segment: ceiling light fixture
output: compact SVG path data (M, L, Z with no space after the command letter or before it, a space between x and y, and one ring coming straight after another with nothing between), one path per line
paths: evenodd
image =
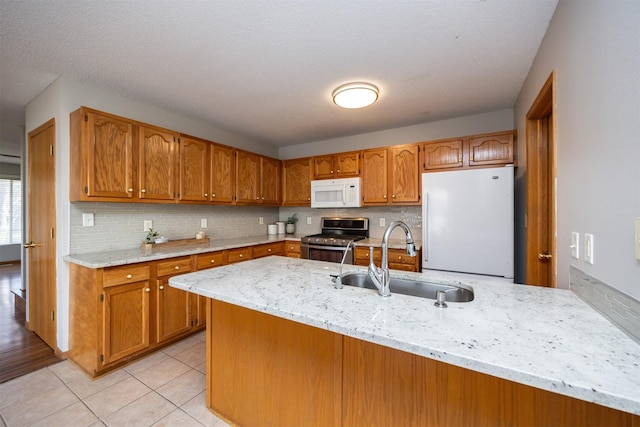
M351 109L363 108L372 104L378 99L378 88L371 84L359 82L354 83L348 83L340 86L333 91L332 96L335 104L341 107Z

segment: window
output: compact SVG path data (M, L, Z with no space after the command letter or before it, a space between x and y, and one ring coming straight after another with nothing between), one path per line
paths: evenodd
M21 181L12 179L0 179L0 245L17 244L22 243L22 210L21 187Z

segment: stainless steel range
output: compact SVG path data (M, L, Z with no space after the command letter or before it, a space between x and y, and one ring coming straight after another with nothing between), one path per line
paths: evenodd
M315 260L335 262L341 262L345 250L351 241L357 241L369 237L369 218L352 218L322 217L321 222L322 232L318 234L307 236L301 238L301 258ZM353 249L353 244L348 249L344 263L350 264L354 264Z

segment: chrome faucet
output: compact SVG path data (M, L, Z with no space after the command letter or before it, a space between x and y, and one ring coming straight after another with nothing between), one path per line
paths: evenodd
M403 221L394 221L389 224L384 233L382 240L382 252L381 267L377 268L373 259L373 247L370 247L370 261L368 269L368 273L379 292L379 295L385 297L391 296L389 285L388 249L390 236L393 230L397 227L401 227L405 233L406 237L406 242L407 254L410 256L415 256L416 252L412 234L408 226Z
M339 272L338 276L331 276L334 277L335 288L338 289L343 289L342 278L343 265L344 263L349 250L349 248L353 243L354 245L354 240L350 240L347 244L339 267Z

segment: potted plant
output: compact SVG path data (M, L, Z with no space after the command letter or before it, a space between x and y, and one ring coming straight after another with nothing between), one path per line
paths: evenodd
M297 213L294 213L293 215L289 217L286 221L286 232L287 234L291 234L295 233L295 224L296 224L298 220Z
M159 233L151 228L149 228L145 240L143 240L142 245L142 249L146 251L151 250L153 246L154 240L159 234Z

